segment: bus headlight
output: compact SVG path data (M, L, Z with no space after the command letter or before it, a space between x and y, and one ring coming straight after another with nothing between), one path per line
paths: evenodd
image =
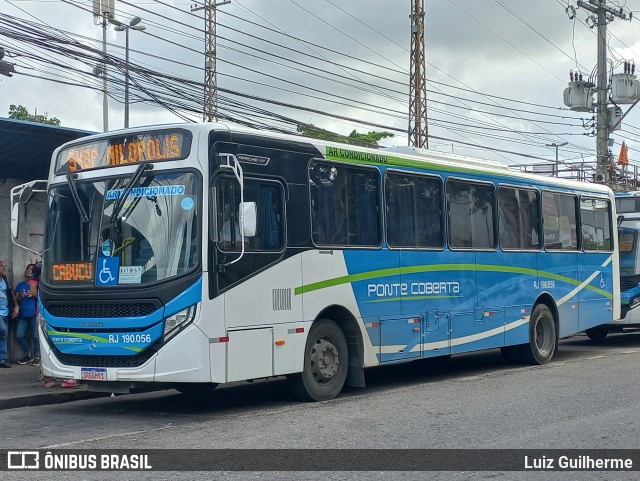
M638 307L640 304L640 296L635 296L629 303L629 309L632 309Z
M165 340L167 340L174 336L195 319L196 307L195 305L166 318L165 323L164 334Z

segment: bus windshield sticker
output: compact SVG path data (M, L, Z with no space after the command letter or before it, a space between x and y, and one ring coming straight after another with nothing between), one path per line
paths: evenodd
M181 207L184 211L188 211L193 209L195 206L195 202L192 197L186 197L182 199L181 203Z
M118 284L137 284L141 283L141 279L143 271L143 266L121 266L119 269L119 273Z
M137 187L132 188L128 196L134 198L140 197L163 196L185 195L185 185L171 185L169 186ZM115 189L107 191L106 200L114 200L120 198L124 193L126 189Z
M102 286L117 285L118 279L120 257L116 256L114 257L100 257L98 260L98 264L96 278L96 286Z

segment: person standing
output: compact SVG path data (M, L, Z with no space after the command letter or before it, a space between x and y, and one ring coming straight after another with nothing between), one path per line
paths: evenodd
M7 265L5 261L0 259L0 368L10 368L11 366L7 361L8 338L9 324L9 319L17 316L19 308L16 301L14 293L10 286L9 282L6 276L6 271Z
M28 264L25 269L25 280L19 283L15 289L15 294L19 307L18 323L16 333L16 338L22 349L24 357L17 362L22 365L26 364L39 365L40 359L40 350L37 323L37 282L33 278L33 272L34 264ZM33 343L33 351L30 349L26 334L30 332Z

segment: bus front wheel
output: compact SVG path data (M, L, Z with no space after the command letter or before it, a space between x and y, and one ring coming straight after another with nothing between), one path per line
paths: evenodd
M288 377L288 381L292 392L297 398L307 401L323 401L335 398L341 391L345 383L349 363L347 342L341 329L334 321L327 319L322 319L315 322L312 326L308 336L304 353L304 367L302 372Z
M557 331L554 317L550 309L545 304L538 304L535 308L531 317L529 327L529 343L521 346L521 356L523 361L529 364L547 364L553 357L557 347Z

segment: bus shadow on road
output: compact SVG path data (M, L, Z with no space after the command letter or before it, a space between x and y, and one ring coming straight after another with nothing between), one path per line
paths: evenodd
M296 406L299 402L291 395L285 377L279 377L251 382L235 383L221 387L210 393L197 396L181 394L174 390L160 391L152 393L119 396L91 401L91 405L114 403L113 410L119 412L126 411L138 416L179 415L185 416L240 413L248 409L277 409ZM347 399L427 383L449 382L458 379L525 368L525 364L510 364L505 361L499 349L481 351L427 359L419 359L409 362L378 366L365 370L366 388L345 387L339 399ZM560 340L559 349L553 361L578 361L584 357L612 353L617 349L626 350L640 348L640 333L615 333L608 336L604 342L595 343L582 333Z

